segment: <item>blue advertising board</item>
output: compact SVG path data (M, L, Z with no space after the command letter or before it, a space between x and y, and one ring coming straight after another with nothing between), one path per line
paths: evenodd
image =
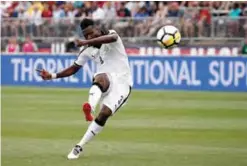
M132 72L134 83L134 89L159 89L182 90L195 90L218 91L232 91L247 92L247 58L241 57L153 57L130 57L129 61ZM1 84L4 85L19 86L23 85L28 86L40 86L63 87L74 87L81 88L90 87L93 75L96 70L96 67L94 63L89 61L78 73L70 77L48 81L43 81L35 70L36 68L41 69L43 68L51 72L57 72L71 65L76 58L76 56L28 55L17 55L13 56L7 55L1 55Z

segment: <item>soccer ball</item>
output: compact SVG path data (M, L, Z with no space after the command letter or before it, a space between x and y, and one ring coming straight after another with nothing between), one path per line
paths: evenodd
M168 25L161 27L157 33L157 41L158 43L161 47L170 48L174 47L178 45L181 39L181 35L178 29L175 27L171 25Z

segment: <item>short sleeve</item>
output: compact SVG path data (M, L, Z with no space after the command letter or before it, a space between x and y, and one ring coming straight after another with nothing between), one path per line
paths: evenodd
M116 34L118 33L114 30L109 30L109 34Z
M79 54L77 59L75 60L74 64L78 66L83 66L89 59L88 54L87 56L86 48L85 48L81 50Z
M109 34L116 34L118 36L117 40L118 42L120 38L118 34L115 30L109 30ZM108 43L111 44L112 44L112 43ZM116 42L112 42L114 43Z

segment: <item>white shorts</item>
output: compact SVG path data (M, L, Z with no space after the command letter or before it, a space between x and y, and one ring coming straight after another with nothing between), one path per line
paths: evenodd
M110 83L109 89L102 95L100 104L101 106L104 105L111 109L113 115L125 102L126 102L131 92L131 87L127 82L125 78L121 75L114 73L107 73Z

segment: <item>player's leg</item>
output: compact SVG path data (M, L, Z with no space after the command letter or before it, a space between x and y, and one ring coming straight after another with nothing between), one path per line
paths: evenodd
M81 140L72 150L68 156L69 159L77 159L85 144L89 142L94 136L101 132L105 124L109 117L117 111L125 102L129 96L130 92L130 88L128 84L123 84L122 80L118 80L118 78L114 78L114 76L111 76L111 87L109 93L105 96L104 96L102 101L103 105L99 114L95 120L90 124L85 134Z
M111 115L112 113L111 109L104 105L103 106L100 112L97 117L89 126L86 132L83 137L80 141L72 150L69 154L68 157L68 159L77 159L82 151L85 144L89 142L92 138L102 131L103 128L106 122Z
M75 150L77 146L78 147L82 149L84 145L88 142L96 135L100 132L101 132L105 124L109 117L113 114L125 103L129 96L131 91L129 86L127 85L121 84L119 83L117 84L113 82L113 84L111 90L108 95L104 97L102 101L103 105L96 119L89 125L88 129L83 137L80 142L76 145Z
M107 74L103 73L95 76L93 82L92 86L89 91L89 95L88 102L84 103L83 107L83 111L85 115L86 120L88 121L92 121L93 119L93 117L91 113L95 111L97 105L103 93L107 91L110 85L110 82L108 77Z

